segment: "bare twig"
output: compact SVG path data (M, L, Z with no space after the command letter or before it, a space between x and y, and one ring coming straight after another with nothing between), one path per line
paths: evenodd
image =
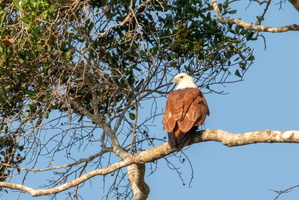
M293 186L285 190L279 190L279 191L271 189L271 191L276 192L278 195L273 199L276 200L280 197L280 195L291 192L292 190L298 187L299 187L299 185L295 185L297 186Z
M77 165L78 165L85 162L89 162L94 159L103 155L104 153L112 151L112 149L110 148L105 148L104 150L98 153L87 158L83 158L73 163L64 165L57 166L48 168L40 169L30 169L21 167L13 166L15 165L10 165L5 163L1 163L1 165L3 165L18 169L27 171L36 172L40 172L63 168L70 167Z

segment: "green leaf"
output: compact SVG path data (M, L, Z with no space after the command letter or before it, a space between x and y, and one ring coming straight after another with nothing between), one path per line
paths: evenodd
M135 120L136 117L134 113L129 113L129 116L131 120Z
M235 75L241 78L242 77L238 69L237 71L236 69L235 74Z
M20 20L24 22L29 23L31 20L29 17L25 16L20 19Z
M240 26L236 25L235 30L236 33L239 33L240 30Z
M246 63L242 62L241 63L240 61L239 66L243 71L246 69Z
M2 10L0 10L0 26L1 28L6 15L6 12Z
M25 94L27 94L31 96L31 95L35 94L35 92L31 90L25 89Z
M13 3L15 7L17 10L21 10L22 9L20 3L22 2L18 0L13 0Z
M238 11L236 10L232 10L227 13L231 14L234 14Z
M253 36L254 32L252 31L248 33L246 37L246 40L251 40Z
M247 60L251 60L250 61L255 59L256 58L252 55L250 56L249 56Z
M26 118L27 116L21 109L20 111L20 115L21 113L22 117Z
M46 11L50 14L53 14L55 10L52 6L51 8L50 8Z

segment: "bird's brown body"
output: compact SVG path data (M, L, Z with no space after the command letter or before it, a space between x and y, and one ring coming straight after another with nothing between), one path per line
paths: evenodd
M164 129L168 132L169 138L169 143L172 148L178 151L182 148L191 135L196 131L198 126L203 124L205 120L207 115L209 115L209 110L207 102L200 90L198 88L190 87L192 88L188 88L178 89L170 92L166 103L166 108L165 108L163 121L164 125Z

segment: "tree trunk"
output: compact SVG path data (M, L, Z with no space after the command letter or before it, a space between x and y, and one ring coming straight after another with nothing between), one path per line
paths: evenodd
M134 200L146 200L149 194L150 190L149 186L146 183L144 179L145 171L145 164L133 164L127 167L128 173L129 178L134 195Z

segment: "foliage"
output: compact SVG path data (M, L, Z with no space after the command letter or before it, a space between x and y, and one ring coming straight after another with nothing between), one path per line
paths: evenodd
M52 162L62 152L66 152L67 158L80 159L73 152L81 152L84 148L76 148L77 145L86 147L95 141L101 145L100 151L110 152L108 156L104 153L95 157L99 160L90 161L85 164L92 168L105 167L113 162L111 148L113 142L103 127L107 125L112 128L123 148L136 152L153 145L161 139L150 136L148 122L158 115L157 110L153 108L147 116L139 117L138 112L142 109L141 104L150 101L155 104L157 98L166 95L170 89L170 77L179 72L186 72L201 80L201 86L212 92L214 84L223 84L241 80L254 59L251 48L247 46L247 41L252 40L254 32L235 25L219 25L214 19L211 12L212 8L210 2L197 0L187 1L124 1L120 0L90 1L25 0L21 1L1 1L0 6L0 92L0 111L1 121L0 132L1 162L6 163L5 172L1 169L1 179L3 180L14 173L11 169L18 167L25 157L31 157L28 161L34 167L43 154ZM125 177L125 172L118 172L109 192L114 192L119 198L129 196L132 194L117 189ZM73 170L82 172L87 168L78 165L77 169L67 168L65 172L58 174L62 182L72 177ZM229 16L237 12L229 9L229 3L225 2L221 7L221 11L224 16ZM48 129L58 129L60 133L50 134ZM109 161L104 165L104 154ZM50 181L49 185L56 185ZM132 136L132 140L127 139Z

